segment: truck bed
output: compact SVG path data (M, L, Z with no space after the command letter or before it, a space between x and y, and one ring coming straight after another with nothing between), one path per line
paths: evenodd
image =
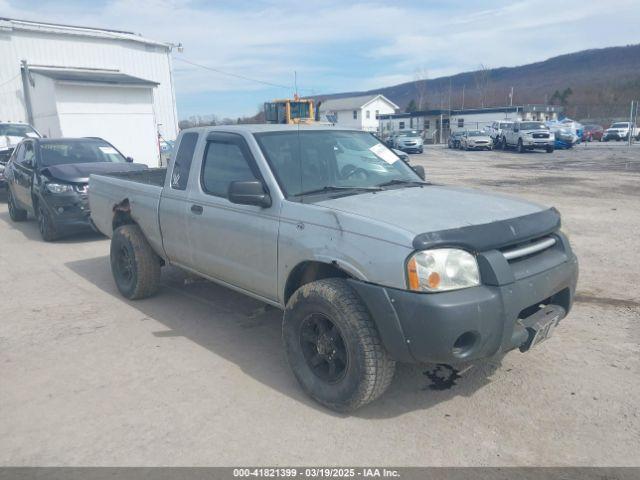
M153 168L144 170L125 172L121 172L103 175L103 176L119 178L133 182L162 187L164 185L166 176L167 168Z
M91 175L89 182L89 200L92 222L101 233L111 237L113 233L114 208L127 199L130 207L130 215L140 227L153 248L158 252L162 252L162 242L158 219L158 211L167 169L160 168L137 171L100 175Z

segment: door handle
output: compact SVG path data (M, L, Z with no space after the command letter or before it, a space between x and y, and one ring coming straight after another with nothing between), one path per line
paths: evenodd
M203 207L199 205L195 205L195 204L191 206L191 212L195 213L193 214L201 215L203 212Z

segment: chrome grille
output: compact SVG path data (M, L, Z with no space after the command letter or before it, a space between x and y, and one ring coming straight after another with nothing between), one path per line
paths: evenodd
M549 248L555 245L557 241L555 237L549 236L547 237L540 238L528 243L524 244L502 250L504 257L509 261L514 260L540 252Z

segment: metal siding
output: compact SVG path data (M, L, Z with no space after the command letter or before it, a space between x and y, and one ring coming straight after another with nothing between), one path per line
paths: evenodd
M177 118L172 87L169 56L170 52L164 47L140 43L127 40L103 38L93 38L84 36L17 30L0 30L0 111L0 120L26 120L20 74L20 60L25 59L31 64L71 67L104 68L117 69L124 73L157 82L159 86L154 91L154 109L161 134L167 139L172 140L177 136ZM18 76L6 85L1 84L14 76Z

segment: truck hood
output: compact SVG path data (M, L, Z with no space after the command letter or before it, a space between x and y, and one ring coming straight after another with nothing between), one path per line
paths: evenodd
M148 168L145 164L129 163L99 162L92 162L90 163L82 163L58 165L46 167L41 170L41 173L51 178L72 183L88 183L90 174L104 174L142 170Z
M547 210L547 208L534 203L502 195L455 187L430 185L423 187L401 188L324 200L314 204L339 212L366 218L382 227L386 224L403 230L413 236L426 232L434 232L492 223L524 216Z

